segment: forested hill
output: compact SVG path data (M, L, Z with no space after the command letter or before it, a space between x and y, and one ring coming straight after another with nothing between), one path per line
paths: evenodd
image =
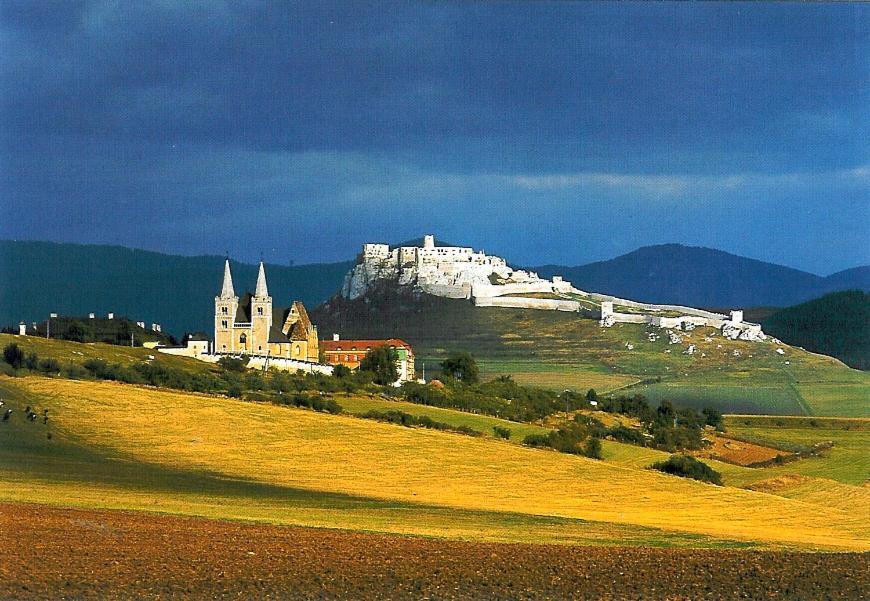
M213 330L213 298L220 288L223 260L220 256L183 257L121 247L22 241L0 241L0 326L42 320L51 312L69 315L104 314L110 312L139 321L162 323L165 330L177 336L186 331ZM852 269L824 277L711 249L671 245L645 247L612 260L577 267L549 266L535 268L541 276L563 275L579 288L644 301L719 308L789 306L832 291L852 288L870 291L870 266ZM337 292L353 262L345 262L291 266L267 264L269 289L277 306L282 306L297 298L312 308ZM254 287L256 266L233 262L233 276L238 294ZM422 240L412 240L404 244L422 244Z
M214 298L221 286L224 258L219 256L185 257L120 247L23 241L0 241L0 326L43 320L52 312L68 315L106 314L110 312L139 321L162 323L164 331L179 335L185 331L201 330L209 333L213 330ZM294 266L266 264L269 290L277 306L286 306L296 298L313 307L335 293L351 266L350 262ZM253 289L256 281L256 265L232 262L232 272L237 294Z
M828 294L820 298L776 312L762 322L764 331L790 344L802 347L808 350L836 357L852 367L865 370L870 369L870 294L861 291L854 290Z
M578 288L651 303L678 304L700 307L723 307L788 306L800 303L833 291L848 289L870 290L870 266L858 267L824 277L787 267L735 255L713 249L672 244L645 247L613 259L574 267L549 265L533 268L542 276L562 275Z

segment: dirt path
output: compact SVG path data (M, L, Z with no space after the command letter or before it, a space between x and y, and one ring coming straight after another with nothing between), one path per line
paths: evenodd
M810 599L859 598L870 593L870 555L782 553L749 551L555 546L465 542L205 520L129 512L64 509L38 505L0 504L0 599L164 599L187 598L232 599L263 598L298 599L701 599L766 598Z

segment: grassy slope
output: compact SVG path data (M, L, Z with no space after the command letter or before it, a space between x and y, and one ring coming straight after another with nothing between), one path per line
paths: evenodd
M868 549L868 519L845 511L727 487L720 488L654 473L552 452L526 449L507 443L284 408L107 383L79 382L30 377L0 380L7 392L18 390L50 406L57 435L52 443L65 441L95 449L114 460L196 474L223 482L227 478L267 490L325 491L332 496L382 500L400 509L405 504L423 504L423 516L396 520L397 511L362 515L320 507L312 515L257 496L227 506L224 499L201 493L197 487L174 497L173 505L145 479L132 496L109 496L88 486L33 478L14 465L4 464L5 496L19 499L114 503L168 511L202 511L206 514L345 526L356 517L358 527L462 536L461 526L453 527L453 512L426 515L431 506L456 510L469 536L478 536L489 528L474 516L484 514L500 525L494 536L523 536L546 540L570 540L572 530L551 522L528 530L528 519L590 520L615 524L614 537L626 528L661 528L686 534L801 546ZM511 530L514 519L523 525Z
M70 363L79 365L92 358L101 359L111 363L118 363L126 365L150 360L149 357L154 357L153 361L193 372L215 370L214 365L193 359L160 353L152 349L104 344L105 343L81 343L30 336L18 336L7 334L0 334L0 349L14 342L27 353L34 352L41 358L54 358L62 364Z
M485 377L511 373L517 381L557 389L610 391L650 378L662 377L662 383L627 388L632 392L641 392L656 401L667 398L681 405L716 406L725 412L769 414L870 416L870 374L851 369L834 359L780 344L725 340L708 327L683 334L684 342L669 346L665 331L634 324L619 324L611 328L600 328L596 321L568 313L500 308L476 308L466 301L445 299L422 295L418 297L381 295L369 303L331 300L329 305L317 309L314 318L322 332L340 331L345 338L395 336L408 340L417 351L418 367L425 362L428 374L450 350L470 350L479 360ZM698 349L692 357L681 353L691 343ZM659 334L659 339L650 343L648 333ZM783 348L784 355L776 354L776 348Z

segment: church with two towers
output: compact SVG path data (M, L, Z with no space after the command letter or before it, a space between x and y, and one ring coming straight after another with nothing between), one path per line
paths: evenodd
M214 351L219 354L265 356L311 362L317 362L319 357L319 346L317 328L311 322L301 301L295 301L287 308L273 307L272 297L269 296L264 266L261 261L254 294L247 293L241 298L235 294L228 258L225 264L222 288L219 296L215 297L215 316Z

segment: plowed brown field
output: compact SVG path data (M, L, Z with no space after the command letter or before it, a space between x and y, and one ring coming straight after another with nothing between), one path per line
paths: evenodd
M0 504L0 596L4 599L157 598L404 599L694 599L778 598L799 599L863 598L870 593L870 555L713 550L587 547L467 542L240 523L129 512L68 509L22 504Z

